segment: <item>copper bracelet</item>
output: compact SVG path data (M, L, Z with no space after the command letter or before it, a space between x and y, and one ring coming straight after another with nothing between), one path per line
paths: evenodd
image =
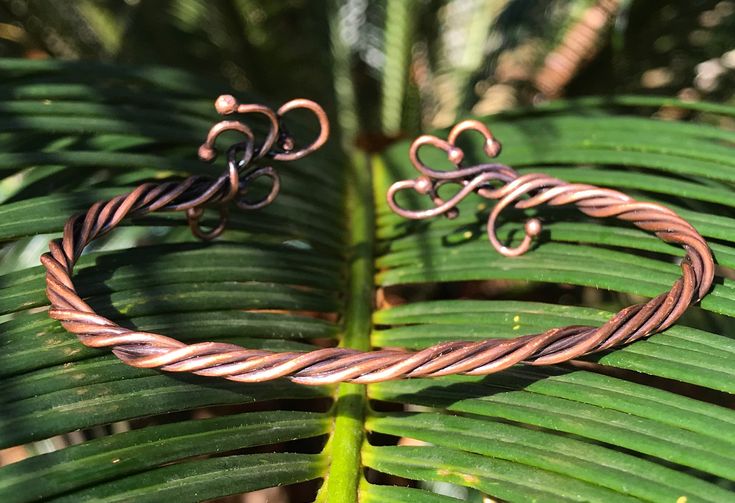
M365 352L347 348L326 348L303 352L276 352L243 348L233 344L213 342L186 344L166 336L124 328L98 314L78 295L71 278L75 264L88 243L108 233L126 217L138 217L154 211L185 211L194 234L203 239L213 239L225 229L228 203L233 202L242 209L258 209L273 201L281 185L275 169L257 163L260 159L296 160L323 146L329 134L329 125L322 107L306 99L292 100L276 111L260 105L241 105L231 96L220 96L214 105L220 114L263 114L271 125L264 142L256 143L252 130L241 121L222 120L212 128L198 155L208 162L216 157L215 141L223 131L238 131L245 139L227 149L228 172L216 179L196 175L179 182L145 183L128 194L94 204L84 213L70 218L65 225L62 239L50 242L50 251L40 258L47 271L47 295L51 304L49 314L90 348L111 347L114 354L128 365L224 378L241 382L259 382L284 377L301 384L318 385L341 382L370 383L409 377L432 377L453 374L486 375L520 363L539 365L554 364L630 342L669 328L693 302L700 300L710 289L714 273L714 259L704 239L689 223L662 205L637 201L621 192L589 185L568 183L543 174L521 174L502 164L461 165L465 154L455 143L465 131L477 131L485 137L485 153L494 158L500 151L500 144L484 124L470 119L455 126L446 140L424 134L411 144L410 159L420 175L417 179L395 182L388 191L388 203L394 212L409 219L424 219L443 214L451 219L458 214L457 204L472 191L484 198L498 200L490 214L487 227L489 240L497 251L509 257L524 254L542 228L537 218L526 221L523 243L513 249L500 243L494 231L499 213L509 205L523 209L546 203L553 206L573 204L584 214L594 217L617 217L654 234L666 242L682 245L686 253L681 263L682 275L669 291L643 303L624 308L601 327L569 326L509 339L444 342L416 352L388 349ZM321 127L317 140L299 151L284 126L283 114L300 107L314 112ZM447 171L431 169L420 160L419 151L426 146L442 149L456 169ZM430 197L434 207L424 210L404 210L394 198L405 189ZM271 180L271 191L261 200L251 201L244 197L252 181L263 176ZM201 228L199 221L205 206L219 207L220 223L210 231ZM439 195L439 188L450 183L457 187L456 194L445 200Z

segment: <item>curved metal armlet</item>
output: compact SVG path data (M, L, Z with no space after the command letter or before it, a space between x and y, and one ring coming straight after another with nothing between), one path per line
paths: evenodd
M181 182L147 183L124 195L94 204L86 213L72 217L65 226L62 240L53 240L41 260L46 269L47 295L51 303L49 314L89 347L110 347L116 356L131 366L220 377L239 382L257 382L286 377L298 383L314 385L342 382L369 383L409 377L432 377L453 374L483 375L497 372L520 362L535 365L553 364L629 342L663 330L672 325L690 305L708 292L713 281L714 261L705 241L690 224L667 208L656 204L640 202L614 190L567 182L542 174L520 175L503 164L485 164L469 167L460 166L465 154L455 145L458 137L469 130L481 133L485 139L485 152L492 158L500 152L500 144L485 126L475 121L464 121L456 126L445 141L432 136L421 136L412 146L409 157L421 175L416 179L396 182L388 192L388 204L398 214L409 219L424 219L440 215L457 216L457 205L472 191L484 198L498 200L488 219L488 237L497 251L511 257L525 253L542 228L538 218L526 222L524 239L519 247L510 248L500 243L495 234L496 220L505 207L528 208L543 204L556 205L572 204L591 217L617 217L654 234L666 242L681 245L687 253L681 264L682 277L675 282L671 290L643 303L623 309L601 327L570 326L510 339L491 338L481 341L457 341L441 343L416 352L383 349L365 352L344 348L315 349L309 352L271 352L215 342L187 344L163 335L127 329L97 314L78 294L72 279L74 265L88 244L111 230L125 218L157 211L185 210L194 233L207 240L219 234L226 224L227 204L233 200L242 209L258 209L272 202L281 184L274 169L252 164L266 155L278 160L295 160L314 151L326 141L329 131L325 113L316 103L296 99L273 112L259 105L240 105L233 97L223 96L217 101L219 113L257 113L266 115L272 126L264 141L256 146L251 129L237 121L222 121L213 127L200 151L203 159L214 160L216 139L223 131L234 130L244 134L245 140L228 149L228 171L215 180L193 176ZM282 134L283 115L296 108L306 108L314 112L320 124L320 133L312 144L295 152L289 134ZM427 145L443 150L457 169L450 171L434 170L420 161L418 152ZM396 195L407 189L429 197L434 207L422 210L405 209L396 202ZM243 198L253 179L268 177L272 183L269 194L257 202ZM205 205L217 205L221 213L220 223L211 231L203 231L198 223ZM438 195L440 186L458 186L455 194L445 201Z

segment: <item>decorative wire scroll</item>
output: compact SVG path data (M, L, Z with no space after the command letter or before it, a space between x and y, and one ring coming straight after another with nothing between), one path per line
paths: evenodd
M256 164L260 159L296 160L321 147L330 134L326 115L319 105L305 99L293 100L275 111L261 105L239 104L232 96L220 96L215 105L219 114L262 114L272 126L262 143L256 144L252 130L240 121L221 121L213 127L198 153L203 160L212 161L216 157L215 142L219 134L233 129L246 137L226 150L228 171L217 179L195 176L180 182L145 183L126 195L96 203L85 213L71 218L64 227L63 239L50 242L50 251L40 258L47 271L47 294L52 306L48 314L90 347L111 347L115 355L130 366L219 377L241 382L259 382L284 377L301 384L318 385L341 382L368 383L411 377L432 377L453 374L483 375L497 372L519 363L538 365L554 364L637 340L670 327L692 303L702 298L711 289L715 262L705 241L690 224L662 205L637 201L620 192L581 184L571 184L543 174L520 175L512 169L500 164L461 165L465 154L455 143L463 132L473 130L485 136L485 153L494 158L500 151L500 144L482 123L467 120L454 127L446 140L424 135L411 144L410 159L421 175L416 179L396 182L388 191L388 204L397 214L410 219L427 219L441 214L451 218L458 216L457 204L473 191L485 198L498 200L488 219L488 236L495 249L508 257L524 254L542 228L538 218L526 221L523 243L512 249L500 243L495 233L495 222L505 207L530 208L545 203L554 206L570 204L592 217L615 217L652 232L665 242L681 245L687 253L681 263L682 275L670 290L644 303L625 308L600 327L574 325L510 339L444 342L416 352L388 349L364 352L347 348L326 348L303 352L276 352L243 348L233 344L213 342L186 344L166 336L124 328L97 314L77 293L71 278L75 264L87 244L107 233L127 217L140 216L155 211L186 211L193 233L203 239L213 239L225 229L228 203L233 202L242 209L258 209L273 201L281 185L275 169ZM284 126L283 115L300 107L314 112L322 129L314 143L298 151ZM445 171L431 169L419 159L419 150L426 145L442 149L456 169ZM435 207L424 210L406 210L395 201L397 193L408 189L430 197ZM251 201L244 197L253 181L262 176L271 180L271 191L261 200ZM206 205L220 208L220 223L211 230L203 230L198 222ZM444 185L457 186L457 192L445 201L437 192Z

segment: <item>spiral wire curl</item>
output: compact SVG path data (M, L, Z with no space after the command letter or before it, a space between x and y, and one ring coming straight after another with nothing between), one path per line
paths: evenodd
M154 211L185 211L194 235L206 240L217 237L226 227L228 203L233 202L243 210L259 209L273 201L281 186L276 170L256 164L260 159L297 160L322 146L330 132L325 112L316 103L302 99L290 101L275 111L261 105L239 104L233 96L220 96L214 104L219 114L261 114L272 126L262 143L256 144L252 130L241 121L222 120L212 128L198 155L210 162L216 158L215 141L224 131L238 131L246 138L227 150L228 171L214 180L196 175L180 182L145 183L128 194L95 204L85 213L72 217L65 225L62 239L50 242L50 251L40 258L47 271L47 295L51 303L49 314L90 348L111 347L114 354L129 366L218 377L240 382L261 382L283 377L304 385L320 385L340 382L369 383L412 377L433 377L454 374L487 375L520 363L535 365L554 364L630 342L669 328L693 302L700 300L710 289L714 273L714 261L705 241L690 224L670 210L658 204L639 202L620 192L583 184L571 184L543 174L522 175L502 163L462 167L464 153L455 142L466 131L477 131L485 137L485 151L491 159L500 153L500 144L485 125L474 120L460 122L451 131L446 141L427 134L416 139L410 149L411 162L421 174L417 179L395 182L387 192L389 206L399 215L411 219L425 219L440 215L455 218L458 214L458 203L472 192L498 201L489 216L487 229L490 242L499 253L511 257L525 253L541 230L541 222L535 218L526 221L524 239L515 249L501 244L494 228L501 210L511 205L523 209L545 204L556 206L573 204L585 214L596 218L615 217L653 233L665 242L681 245L687 253L681 263L682 275L669 291L646 302L623 309L600 327L574 325L510 339L444 342L416 352L388 348L364 352L347 348L326 348L303 352L275 352L244 348L230 343L208 342L186 344L166 336L124 328L98 314L78 295L71 278L76 261L89 243L109 232L126 217L138 217ZM321 128L318 138L308 147L295 151L293 140L284 127L283 114L302 107L315 113ZM432 169L420 160L419 151L426 146L442 149L457 169L446 171ZM396 195L406 189L430 197L435 207L424 210L405 209L396 202ZM244 196L252 182L261 176L271 180L271 191L259 201L248 201ZM205 206L219 207L220 223L209 231L201 228L199 221ZM446 201L439 196L439 188L447 184L459 187L455 194Z

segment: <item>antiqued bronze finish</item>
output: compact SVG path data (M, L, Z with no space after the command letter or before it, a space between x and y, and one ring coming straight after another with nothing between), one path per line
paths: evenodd
M500 151L500 145L486 126L476 121L464 121L451 130L447 140L425 135L415 140L410 151L411 162L421 174L417 179L396 182L388 191L388 204L397 214L415 220L441 215L452 218L458 214L457 204L472 191L485 198L498 200L488 219L488 236L495 249L508 257L524 254L541 230L540 219L527 220L523 242L514 249L502 244L495 234L495 223L500 212L509 205L526 209L546 203L554 206L572 204L591 217L615 217L652 232L665 242L681 245L687 253L681 263L682 274L671 290L643 303L623 309L601 327L569 326L515 338L446 342L415 352L396 350L377 350L366 352L345 348L316 349L309 352L274 352L247 349L231 344L211 342L186 344L166 336L127 329L99 315L77 294L70 275L85 246L113 229L126 217L143 215L155 211L185 211L194 235L207 240L218 236L226 226L229 202L243 209L258 209L273 201L281 185L276 170L255 163L261 159L296 160L318 149L326 140L330 131L325 113L316 103L301 99L289 102L276 111L260 105L240 104L232 96L220 96L215 109L223 115L256 113L264 116L272 126L264 141L257 143L250 128L240 121L224 120L213 127L198 153L203 160L215 160L215 141L223 131L239 131L245 139L226 150L228 171L217 179L195 176L180 182L145 183L128 194L94 204L85 214L74 216L66 224L62 239L50 242L50 251L40 258L47 271L47 294L52 304L49 314L89 347L111 347L114 354L131 366L220 377L241 382L258 382L285 377L302 384L317 385L341 382L369 383L409 377L430 377L454 374L482 375L497 372L519 363L538 365L553 364L634 341L670 327L692 303L702 298L710 290L714 273L714 261L705 240L688 222L661 205L637 201L620 192L588 185L573 184L542 174L519 175L511 167L493 163L463 167L464 152L455 144L458 137L466 131L477 131L485 137L485 153L494 158ZM322 129L312 144L298 151L283 125L283 115L300 107L314 112ZM427 145L443 150L456 169L447 171L434 170L420 161L419 150ZM396 195L407 188L430 198L434 206L424 210L406 210L395 201ZM250 201L243 196L252 182L259 177L270 178L271 190L262 200ZM205 206L218 207L221 217L218 226L204 231L198 223ZM453 184L457 189L453 196L445 200L439 194L440 187Z

